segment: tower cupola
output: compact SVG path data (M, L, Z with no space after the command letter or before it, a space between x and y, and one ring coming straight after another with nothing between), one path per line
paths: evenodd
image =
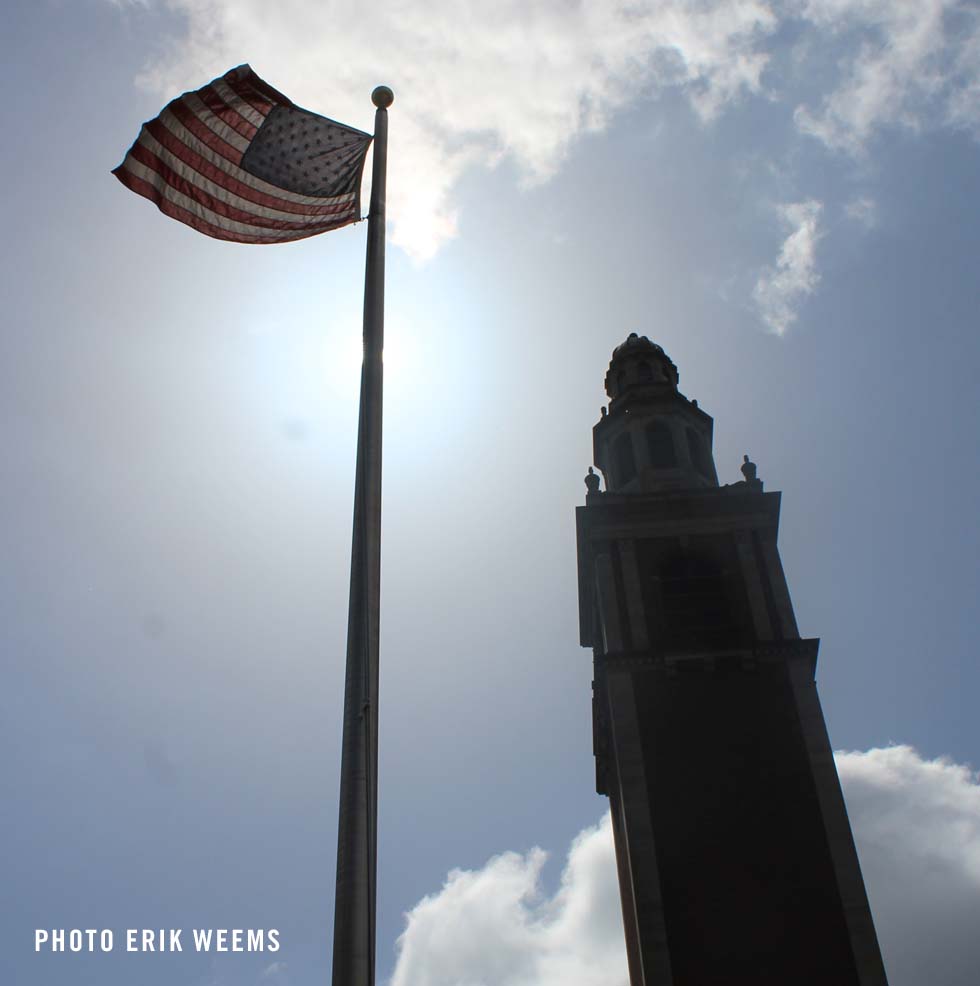
M594 431L594 461L604 476L606 492L615 493L652 492L717 487L718 483L712 456L712 419L678 391L679 374L676 366L661 347L644 336L632 333L614 350L605 379L605 389L610 401Z
M676 391L679 380L677 368L660 346L645 337L631 332L626 341L614 349L605 380L605 390L611 401L611 407L631 396L652 395L670 390Z

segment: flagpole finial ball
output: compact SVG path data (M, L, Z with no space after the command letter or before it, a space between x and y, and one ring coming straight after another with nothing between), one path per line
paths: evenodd
M377 86L372 93L372 101L374 105L380 109L386 109L393 103L394 95L391 89L386 86Z

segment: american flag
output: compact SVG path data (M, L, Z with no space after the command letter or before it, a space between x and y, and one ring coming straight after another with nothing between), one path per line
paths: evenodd
M165 214L215 238L246 243L273 243L301 239L360 220L360 182L370 135L300 108L257 76L247 64L237 67L197 91L185 93L168 104L159 116L143 125L139 136L113 174L128 188L150 200Z

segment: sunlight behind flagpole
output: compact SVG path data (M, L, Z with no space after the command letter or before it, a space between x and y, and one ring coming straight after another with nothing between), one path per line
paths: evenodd
M356 398L363 345L359 327L352 325L322 340L319 349L319 366L330 392L338 398ZM413 392L427 392L430 381L423 379L425 372L418 343L411 336L408 326L402 327L389 318L389 332L384 345L383 360L388 388L390 392L402 391L405 400L411 400Z

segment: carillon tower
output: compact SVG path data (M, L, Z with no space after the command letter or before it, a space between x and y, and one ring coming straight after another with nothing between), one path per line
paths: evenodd
M766 491L746 455L740 482L719 486L712 455L712 418L678 391L678 369L659 346L633 333L614 352L604 384L610 401L594 430L594 459L606 483L589 469L586 504L577 510L581 645L593 647L595 671L593 711L597 790L610 799L632 986L886 986L886 977L814 680L818 640L800 638L777 547L780 494Z

